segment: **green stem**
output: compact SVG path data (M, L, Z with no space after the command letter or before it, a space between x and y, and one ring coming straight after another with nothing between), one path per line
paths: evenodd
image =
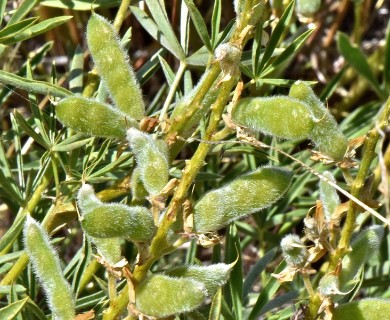
M184 102L188 107L185 113L179 115L171 120L171 126L165 136L169 139L171 135L179 134L180 135L183 130L188 122L196 112L201 108L201 104L203 100L207 93L210 89L221 72L219 64L215 63L211 67L206 73L199 86L194 94L193 98L188 100Z
M115 18L113 24L114 28L118 31L119 31L125 18L127 12L131 3L131 0L122 0L120 7L119 7Z
M109 297L110 301L116 298L117 296L116 283L116 279L113 275L109 274L108 277L108 285Z
M357 176L351 188L351 194L355 197L359 199L361 195L361 191L364 185L365 180L369 173L371 164L376 156L375 149L380 136L379 130L383 130L389 123L390 111L390 97L385 104L379 116L375 127L368 132L364 145L363 157L360 166ZM329 268L329 270L334 270L339 262L348 251L351 238L355 227L357 215L359 210L359 206L355 202L351 201L349 207L346 220L343 228L338 246L335 252L331 257Z
M161 112L159 118L160 121L166 120L169 106L170 105L175 93L178 86L186 69L187 66L185 62L181 61L180 60L180 65L178 69L174 80L169 90L167 97L161 110Z
M142 264L136 265L133 274L134 284L136 285L142 281L150 268L159 258L175 249L169 242L167 237L169 229L174 222L179 211L196 176L204 164L204 161L212 145L207 142L214 141L214 135L217 130L221 120L222 114L230 97L230 93L236 82L237 78L233 76L228 80L220 84L221 88L217 99L211 108L211 113L208 125L205 134L203 138L206 142L201 142L192 158L187 163L183 171L182 179L179 184L154 237L150 246L150 257ZM189 105L195 112L213 83L214 83L221 71L219 63L214 63L210 69L204 81ZM242 49L249 38L249 34L242 31L248 27L248 23L252 19L251 14L253 6L247 4L241 16L242 18L240 25L235 31L231 39L237 45ZM127 285L118 296L117 298L112 301L103 318L105 320L111 320L116 318L126 306L129 300L128 287ZM185 112L184 117L175 118L166 136L168 140L171 134L176 134L182 131L190 117ZM254 6L263 1L253 0L251 2ZM254 24L258 22L253 20Z

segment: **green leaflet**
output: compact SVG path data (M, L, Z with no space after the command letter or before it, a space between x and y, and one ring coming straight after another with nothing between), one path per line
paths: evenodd
M333 320L390 320L390 300L381 299L375 298L370 299L364 299L360 301L351 302L344 304L340 305L334 309L333 313Z
M126 127L139 125L125 114L111 107L110 105L96 101L96 100L84 98L80 96L72 96L59 101L56 107L56 115L63 125L67 126L75 130L92 135L102 137L106 137L125 138Z
M39 223L29 216L27 216L24 228L24 241L25 247L33 267L33 269L42 286L46 293L50 308L53 314L53 319L66 320L73 320L75 315L75 309L73 297L70 286L66 281L61 271L59 259L54 249L50 244L49 236L47 234Z
M129 58L120 44L117 33L111 23L99 15L93 14L88 22L87 29L87 40L90 51L99 73L117 108L133 119L140 120L144 117L145 107L142 97L142 94L134 72L129 63Z
M257 98L246 98L241 100L232 110L232 119L234 123L258 131L284 139L303 139L308 137L314 126L314 120L309 107L303 102L293 98L285 96L274 96L265 98L261 97Z
M137 162L137 168L139 168L140 173L140 177L144 185L144 188L152 195L158 195L168 182L169 176L168 153L166 145L163 141L156 141L149 135L131 127L127 132L127 139L135 157Z
M205 286L200 282L190 278L175 278L160 274L155 274L148 277L140 283L135 292L136 302L136 308L145 315L161 318L190 311L200 306L207 296L207 292Z
M207 296L213 296L219 287L223 286L229 279L230 273L234 264L229 264L220 263L207 266L190 265L180 266L166 271L163 273L171 277L180 278L189 278L201 282L205 287L207 291Z
M312 113L316 120L316 122L309 136L309 137L318 147L320 152L336 160L341 160L344 156L348 147L348 141L344 134L343 134L334 118L313 91L305 82L298 81L292 85L290 89L289 96L300 100L304 102L309 106Z
M384 234L384 227L379 225L374 225L362 231L352 243L351 245L352 251L347 254L342 261L342 269L339 277L340 281L340 286L343 290L351 288L347 285L351 284L351 283L359 272L361 268L370 258L374 254L378 251ZM347 288L344 287L348 286Z
M94 193L93 188L89 185L85 184L79 190L77 198L79 207L82 214L81 221L82 226L86 233L95 238L112 238L123 237L135 242L144 242L150 240L154 234L155 230L154 222L151 213L147 208L139 206L131 207L123 204L113 203L104 203L99 200Z
M201 233L215 231L227 225L231 222L265 208L271 205L281 198L290 185L292 179L293 173L284 169L273 167L263 167L241 176L221 188L210 191L197 202L194 209L194 231Z

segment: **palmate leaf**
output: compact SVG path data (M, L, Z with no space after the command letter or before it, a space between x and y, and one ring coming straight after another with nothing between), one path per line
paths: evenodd
M214 0L214 4L212 17L211 22L211 40L213 48L215 49L217 44L218 36L220 30L221 14L222 9L221 0Z
M287 7L284 12L278 23L272 33L260 63L257 70L256 69L256 74L260 74L265 66L269 63L269 60L272 56L281 38L291 19L293 12L295 2L293 0Z
M201 14L195 5L193 1L194 0L184 0L185 3L188 8L191 18L198 33L203 43L210 52L212 52L213 51L210 39L208 32L207 27Z
M24 0L17 9L8 22L8 25L10 25L20 21L22 19L35 7L38 2L38 0Z
M26 40L46 32L68 21L73 17L71 16L61 16L59 17L51 18L43 21L28 28L12 37L2 40L2 43L7 45L12 44Z
M69 90L73 92L75 94L80 94L82 93L83 85L83 80L84 62L83 49L79 46L77 46L74 54L73 57L70 69L69 78Z
M8 305L5 307L0 309L0 318L3 319L11 320L16 318L16 317L22 309L26 303L29 298L30 297L28 297L21 300L17 301Z
M7 4L7 0L0 0L0 25L2 21L4 16L5 9Z
M255 304L252 309L248 317L248 320L254 320L258 319L258 316L262 314L265 306L270 300L270 299L276 292L280 286L281 285L278 280L274 277L270 276L270 278L258 297ZM283 270L286 266L285 262L282 262L275 271L275 273L277 273Z
M230 290L230 296L235 318L236 320L241 320L243 315L243 295L242 297L243 279L241 252L240 241L237 229L235 225L231 223L229 230L226 240L226 261L230 263L238 259L234 266L228 283Z
M161 35L160 37L159 33L163 35L170 47L171 51L179 60L183 61L185 58L185 54L182 47L180 45L179 41L178 41L171 25L164 7L159 0L146 0L146 2L153 18L154 28L152 26L150 20L146 27L143 23L137 16L137 14L133 11L139 21L143 26L155 39L160 40ZM143 11L143 15L150 19ZM131 8L134 10L135 6ZM162 42L161 40L161 44L164 45ZM152 29L158 28L156 30ZM142 19L145 21L145 18ZM138 10L138 12L142 10Z
M66 89L50 83L36 80L32 80L21 77L11 73L0 70L0 83L17 87L25 90L29 92L32 92L40 94L48 95L52 95L56 97L63 98L72 95L72 93Z
M261 73L261 77L267 76L268 75L277 69L283 63L289 59L290 59L299 52L300 47L301 48L308 38L312 33L314 29L310 29L305 32L299 36L289 45L286 48L275 60L266 64L266 66L265 70Z
M45 0L40 2L40 5L64 9L68 9L84 11L89 11L96 8L104 8L117 7L121 4L121 0L97 0L93 1L87 0L74 0L70 1L56 0Z
M351 64L356 71L365 78L367 79L378 95L382 98L386 98L387 95L383 92L367 61L367 59L359 48L351 44L347 36L343 32L338 32L337 42L340 53L343 55L347 62Z
M6 42L7 40L11 39L21 33L28 28L34 24L38 19L39 18L33 17L21 21L11 25L9 24L7 27L3 28L0 32L0 43Z

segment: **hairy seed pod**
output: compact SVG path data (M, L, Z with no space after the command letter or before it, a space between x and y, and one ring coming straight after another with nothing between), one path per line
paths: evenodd
M133 170L131 178L131 184L132 200L132 204L138 204L142 205L145 201L146 197L148 196L148 192L145 188L141 178L141 172L139 168L140 167L135 167Z
M53 319L60 320L73 320L75 316L75 307L72 292L70 286L65 279L62 272L59 259L54 249L50 243L49 236L39 223L29 216L27 216L24 228L24 240L25 248L32 264L34 272L39 280L46 294L51 311L53 315Z
M292 179L293 173L284 169L273 167L263 167L241 176L222 187L211 191L204 195L196 204L194 208L194 231L201 233L215 231L229 224L229 223L265 208L271 205L281 198L290 185Z
M142 281L135 291L135 300L136 308L143 314L148 316L161 318L190 311L200 306L208 294L205 287L201 282L188 278L175 278L160 274L154 274Z
M98 71L114 102L117 108L132 118L138 120L142 119L144 115L145 109L141 91L134 72L129 63L129 59L122 47L119 41L117 33L111 23L98 14L92 14L87 26L87 43Z
M244 98L232 109L232 119L235 124L249 128L255 131L260 131L266 134L272 135L278 138L289 139L304 139L308 137L314 126L314 119L308 106L303 102L293 98L285 96L273 96L275 97Z
M155 195L159 194L168 182L169 176L168 153L165 143L161 141L157 142L149 135L131 127L127 132L127 139L136 159L137 165L140 171L140 176L145 188L151 195Z
M327 183L326 181L320 180L319 187L320 193L320 197L324 210L324 214L327 221L330 221L332 214L334 214L335 213L337 208L340 203L340 199L335 188ZM328 171L323 172L323 176L333 183L337 183L332 173Z
M91 237L90 235L90 238L94 245L95 245L98 252L102 257L112 265L114 265L120 261L122 257L121 256L121 239L117 237L115 238L101 238Z
M384 235L384 227L379 225L374 225L362 231L352 243L351 245L352 251L345 256L342 261L342 269L339 277L340 281L341 288L344 288L344 286L348 286L349 282L354 279L364 265L379 249L382 239Z
M336 160L341 160L344 156L348 147L348 140L342 132L334 118L309 86L305 82L297 81L292 86L290 89L289 96L300 100L304 102L309 106L312 113L316 119L316 122L311 132L309 137L318 147L320 152Z
M340 285L338 276L337 276L333 274L325 274L321 279L319 283L318 290L321 295L325 297L330 297L340 293L339 289L339 285Z
M151 213L147 208L139 206L131 207L123 204L113 203L104 203L99 200L94 193L93 188L89 185L85 184L79 190L77 198L79 207L82 214L81 223L84 230L88 235L98 238L110 238L123 237L135 242L144 242L150 240L154 234L155 230L154 222Z
M298 268L302 267L306 264L308 256L308 252L305 246L301 240L298 236L293 234L289 234L284 237L281 241L280 245L282 250L283 257L284 257L287 264L292 267Z
M333 310L332 315L332 320L390 320L390 299L367 298L359 301L351 302L339 305Z
M229 279L230 275L233 265L231 264L218 263L209 266L205 266L191 265L181 266L168 270L164 272L167 276L178 278L190 278L200 282L204 284L207 291L208 296L213 296L219 287L223 286Z
M96 101L96 100L84 98L80 96L72 96L59 101L56 107L56 115L62 124L72 129L95 136L104 137L124 138L126 133L126 129L131 126L139 126L135 121L125 114L107 104Z

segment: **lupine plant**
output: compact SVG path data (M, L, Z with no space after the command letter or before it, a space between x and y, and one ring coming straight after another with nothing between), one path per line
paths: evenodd
M365 16L362 1L354 1L353 37L334 32L340 27L337 18L328 31L337 37L337 51L347 64L328 81L304 74L305 65L295 73L288 71L293 62L306 55L318 33L311 25L329 22L324 16L326 1L275 1L255 0L173 1L152 0L138 1L30 1L24 1L15 10L5 1L0 1L0 19L4 19L0 35L0 54L5 66L0 73L3 128L0 144L0 198L12 222L0 240L1 300L0 319L129 319L310 319L389 319L390 303L388 170L390 155L386 137L390 113L390 24L373 54L367 58L359 46L366 32L359 23ZM19 43L58 27L73 17L64 16L37 22L34 10L50 11L52 7L65 8L83 26L84 36L70 57L68 71L61 77L53 64L51 75L37 81L38 68L54 43L47 42L16 72L9 68ZM141 49L135 40L140 36L125 27L130 19L134 27L153 43L153 53L136 72L133 66L136 57L129 53ZM13 96L21 98L25 107L9 112ZM363 89L369 99L361 102L347 95ZM321 79L322 91L315 85ZM149 83L157 80L158 88ZM224 18L230 12L231 22Z

